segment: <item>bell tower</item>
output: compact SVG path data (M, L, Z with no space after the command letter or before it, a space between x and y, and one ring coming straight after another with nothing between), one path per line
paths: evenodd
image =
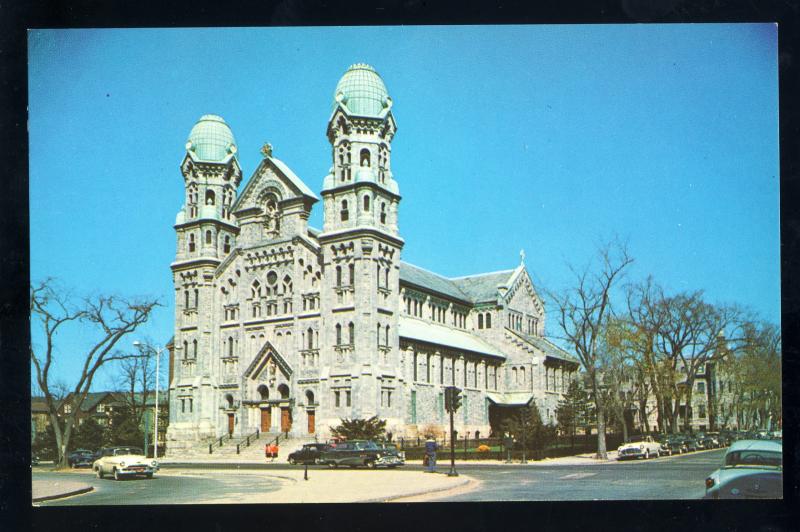
M177 445L200 438L216 435L214 420L216 378L213 372L212 334L213 328L213 278L215 269L234 249L239 230L231 211L242 176L236 153L236 146L232 131L221 117L214 115L203 115L191 130L186 146L186 154L181 165L185 191L185 201L176 218L175 228L177 239L176 258L171 265L175 293L174 372L170 388L170 424L167 437Z
M321 362L327 369L327 397L340 402L331 406L332 419L320 422L335 426L342 417L370 417L376 414L387 421L387 428L403 422L402 393L399 384L399 343L398 330L400 254L404 243L398 232L399 189L391 170L391 145L396 129L391 100L383 81L373 67L365 64L354 64L347 69L336 88L326 135L332 147L332 167L323 184L324 225L319 238L325 271L323 287L331 304L322 309L326 340ZM359 397L351 406L343 397Z

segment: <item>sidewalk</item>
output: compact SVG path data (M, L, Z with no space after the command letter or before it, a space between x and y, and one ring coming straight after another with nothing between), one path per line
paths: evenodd
M72 480L54 481L32 480L32 503L68 497L85 493L95 489L89 484Z

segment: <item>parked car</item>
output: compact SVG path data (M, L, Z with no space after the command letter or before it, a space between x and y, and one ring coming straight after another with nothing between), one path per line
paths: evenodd
M31 459L31 465L39 465L40 461L40 459L38 455L32 454Z
M289 463L293 465L298 464L314 464L319 463L323 452L330 447L328 444L322 443L308 443L310 444L305 444L299 449L289 454L287 458Z
M774 440L741 440L732 444L726 452L722 466L711 474L706 480L706 491L705 498L718 499L781 498L783 481L782 466L782 443Z
M396 444L386 442L377 444L381 450L382 455L378 460L378 465L385 465L389 468L393 468L405 464L405 451L400 451Z
M684 452L688 452L697 451L699 448L696 440L693 436L687 435L681 435L681 438L683 446Z
M695 438L699 449L713 449L719 447L719 443L716 437L710 433L701 433L703 432L697 434Z
M78 458L85 460L85 456L90 458L94 456L94 452L90 450L86 449L77 449L67 454L67 464L71 467L75 467L74 463Z
M684 451L682 438L677 438L673 436L665 436L660 439L661 454L665 454L670 456L674 454L682 454Z
M112 475L116 481L129 476L144 476L148 478L152 478L154 472L158 470L158 462L155 460L150 460L143 454L141 449L133 447L112 447L99 450L101 456L93 463L92 467L97 477L101 479L107 474Z
M640 440L624 444L618 448L618 460L621 460L633 458L640 458L647 459L651 457L659 457L661 453L661 447L659 443L654 441L652 437L648 436Z
M391 467L402 465L398 456L392 454L379 446L375 442L368 440L354 440L334 444L322 453L321 462L326 464L332 468L336 468L346 465L352 468L363 466L373 469L380 466Z
M94 452L86 450L80 450L69 454L68 459L69 464L73 468L77 468L82 467L91 468L93 464L94 460Z

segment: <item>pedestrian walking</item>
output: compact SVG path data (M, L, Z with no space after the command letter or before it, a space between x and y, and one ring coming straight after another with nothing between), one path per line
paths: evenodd
M425 456L427 460L427 472L433 473L436 472L436 458L437 444L431 435L426 436L425 449Z

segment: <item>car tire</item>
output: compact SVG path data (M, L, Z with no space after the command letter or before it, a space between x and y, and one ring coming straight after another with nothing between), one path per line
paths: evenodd
M147 479L152 479L153 477L153 473L146 473L146 475L145 475Z
M332 469L336 469L338 468L338 464L334 462L329 462L328 465L329 468Z
M650 454L649 449L647 449L645 450L644 459L646 460L650 458Z
M118 481L122 480L122 476L120 474L118 469L116 468L114 468L112 472L113 474L114 480Z
M657 450L655 456L655 458L660 458L660 450Z
M101 468L99 467L95 469L96 478L101 479L105 478L104 477L104 473L103 473Z
M292 458L288 458L290 459L288 460L290 465L297 465L297 463L296 459Z
M366 461L365 462L365 466L369 469L376 469L376 462L373 460L368 460Z

